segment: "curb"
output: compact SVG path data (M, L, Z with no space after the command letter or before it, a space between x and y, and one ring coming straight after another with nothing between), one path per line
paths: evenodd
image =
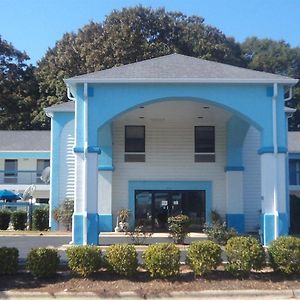
M127 291L129 292L121 292L115 295L107 295L94 292L80 292L76 293L70 292L60 292L56 293L40 292L24 292L4 291L0 291L0 299L73 299L112 299L165 299L169 298L184 299L214 299L229 298L240 299L258 297L263 297L263 299L272 299L280 297L282 299L296 299L300 297L300 289L295 290L289 289L287 290L237 290L210 290L200 291L178 292L173 292L156 295L141 295L135 292Z

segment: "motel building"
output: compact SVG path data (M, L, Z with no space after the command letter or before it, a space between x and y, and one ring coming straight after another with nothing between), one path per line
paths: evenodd
M167 217L181 213L188 215L191 220L191 231L200 231L205 222L210 222L211 211L215 210L224 217L229 227L233 227L240 233L261 232L263 244L267 245L279 236L289 234L291 219L289 193L297 194L297 187L300 181L300 156L293 155L294 189L289 184L287 121L293 110L285 107L285 102L291 96L292 88L299 80L283 76L236 67L177 54L173 54L71 78L65 80L69 102L47 108L45 112L51 119L51 161L50 210L54 209L66 198L74 198L73 244L98 244L102 232L112 232L116 226L118 211L124 208L130 209L130 226L143 225L145 229L154 232L166 231ZM51 229L56 230L58 225L51 219Z

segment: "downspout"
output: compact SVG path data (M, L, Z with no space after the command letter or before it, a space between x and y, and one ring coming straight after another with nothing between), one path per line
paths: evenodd
M87 209L88 189L88 185L87 187L88 181L88 155L87 151L88 147L88 84L84 82L84 185L83 206L83 245L87 245Z
M274 204L273 202L274 208L274 239L276 240L278 237L279 232L278 227L278 215L279 217L278 210L278 176L277 172L278 168L277 163L278 150L277 129L277 107L278 88L278 84L274 82L273 87L272 105L273 125L273 137L274 157L274 172L275 176L274 185Z

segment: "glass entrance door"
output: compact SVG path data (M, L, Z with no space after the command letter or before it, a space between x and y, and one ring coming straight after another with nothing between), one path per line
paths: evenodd
M167 231L167 223L168 217L183 214L187 215L190 219L191 222L190 231L201 231L205 222L205 191L201 190L197 191L135 191L135 226L143 225L145 230L160 232Z

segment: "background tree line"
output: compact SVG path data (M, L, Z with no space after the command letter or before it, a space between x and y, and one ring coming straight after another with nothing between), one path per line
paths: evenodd
M27 63L29 59L27 54L16 49L8 42L0 37L0 129L50 129L49 119L43 113L43 108L67 101L65 85L63 79L73 76L169 54L176 52L182 54L247 68L300 78L300 47L292 48L287 42L251 37L238 44L233 38L228 37L216 28L205 24L203 18L198 16L187 16L179 12L169 12L164 9L154 9L137 6L114 11L101 23L92 22L82 28L76 33L65 33L53 48L49 48L44 57L37 64L37 68ZM300 109L300 88L297 87L293 98L288 105ZM290 121L290 130L299 130L300 114L298 110Z

